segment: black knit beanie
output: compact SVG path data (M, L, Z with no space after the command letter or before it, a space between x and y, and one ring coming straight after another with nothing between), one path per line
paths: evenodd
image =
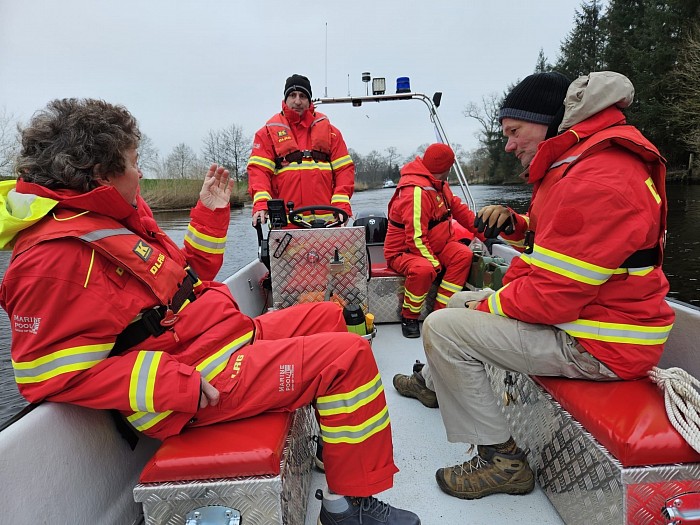
M504 118L508 118L541 124L548 126L547 138L557 135L557 129L563 118L564 112L564 100L571 81L565 75L555 72L531 74L514 87L505 99L499 113L499 123Z
M296 74L294 74L287 79L285 84L284 95L285 100L289 94L294 91L300 91L307 95L310 101L312 97L312 92L310 82L308 78L304 76Z

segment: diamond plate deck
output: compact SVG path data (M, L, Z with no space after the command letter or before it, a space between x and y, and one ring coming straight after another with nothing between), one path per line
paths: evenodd
M208 505L224 505L240 510L244 525L296 525L304 523L315 447L311 437L316 434L317 426L312 407L308 406L296 411L286 442L279 476L272 475L238 478L139 484L134 489L134 501L143 503L145 525L184 525L186 515L195 508Z
M269 235L270 269L272 284L273 303L275 308L283 308L301 303L323 300L328 289L347 303L355 303L360 304L364 312L368 312L367 258L365 242L365 227L357 227L318 229L272 230ZM337 250L342 262L342 268L336 273L331 271L331 262Z
M660 512L665 500L681 493L700 490L700 464L683 464L627 468L622 466L602 445L547 393L526 375L514 374L516 381L517 401L506 406L498 395L499 405L507 420L514 438L521 447L530 449L529 462L537 474L538 482L567 525L648 525L667 524ZM498 393L503 391L505 371L487 366L487 371L494 390Z

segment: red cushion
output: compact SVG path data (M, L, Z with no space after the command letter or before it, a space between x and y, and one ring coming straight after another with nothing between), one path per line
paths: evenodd
M532 378L538 383L615 457L626 467L678 463L691 463L700 462L700 454L689 445L671 424L666 413L662 391L649 379L629 381L602 382L538 376Z
M140 482L144 483L215 478L226 478L263 475L267 474L276 475L280 474L280 463L293 414L285 412L269 412L247 419L194 428L186 428L181 434L167 438L146 465L141 473Z
M373 263L371 267L371 278L390 277L401 277L401 275L388 267L385 263Z

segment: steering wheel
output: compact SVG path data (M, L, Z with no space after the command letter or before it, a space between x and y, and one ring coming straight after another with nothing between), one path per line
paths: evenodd
M327 205L320 205L316 206L307 206L294 209L289 211L289 222L298 227L303 228L326 228L339 227L348 221L349 217L346 211L338 207ZM310 212L314 214L318 212L330 212L336 216L332 220L328 220L320 218L315 218L308 222L302 214L306 212Z

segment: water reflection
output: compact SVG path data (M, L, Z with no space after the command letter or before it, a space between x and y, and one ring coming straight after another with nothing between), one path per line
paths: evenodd
M674 185L667 188L669 205L668 220L668 235L664 266L672 289L668 296L700 306L700 285L698 278L700 269L700 186L682 186ZM257 256L257 235L251 224L251 208L232 211L224 264L216 279L222 280ZM10 417L25 404L19 395L12 374L9 351L10 340L9 321L4 311L0 310L0 424ZM531 194L530 187L474 186L471 191L479 206L496 203L507 204L520 213L527 209ZM385 211L389 199L393 193L392 188L355 194L352 199L353 206L356 212L362 210L374 210ZM188 222L188 214L182 212L156 213L156 219L162 227L178 244L182 245ZM0 279L4 273L11 253L0 251Z

